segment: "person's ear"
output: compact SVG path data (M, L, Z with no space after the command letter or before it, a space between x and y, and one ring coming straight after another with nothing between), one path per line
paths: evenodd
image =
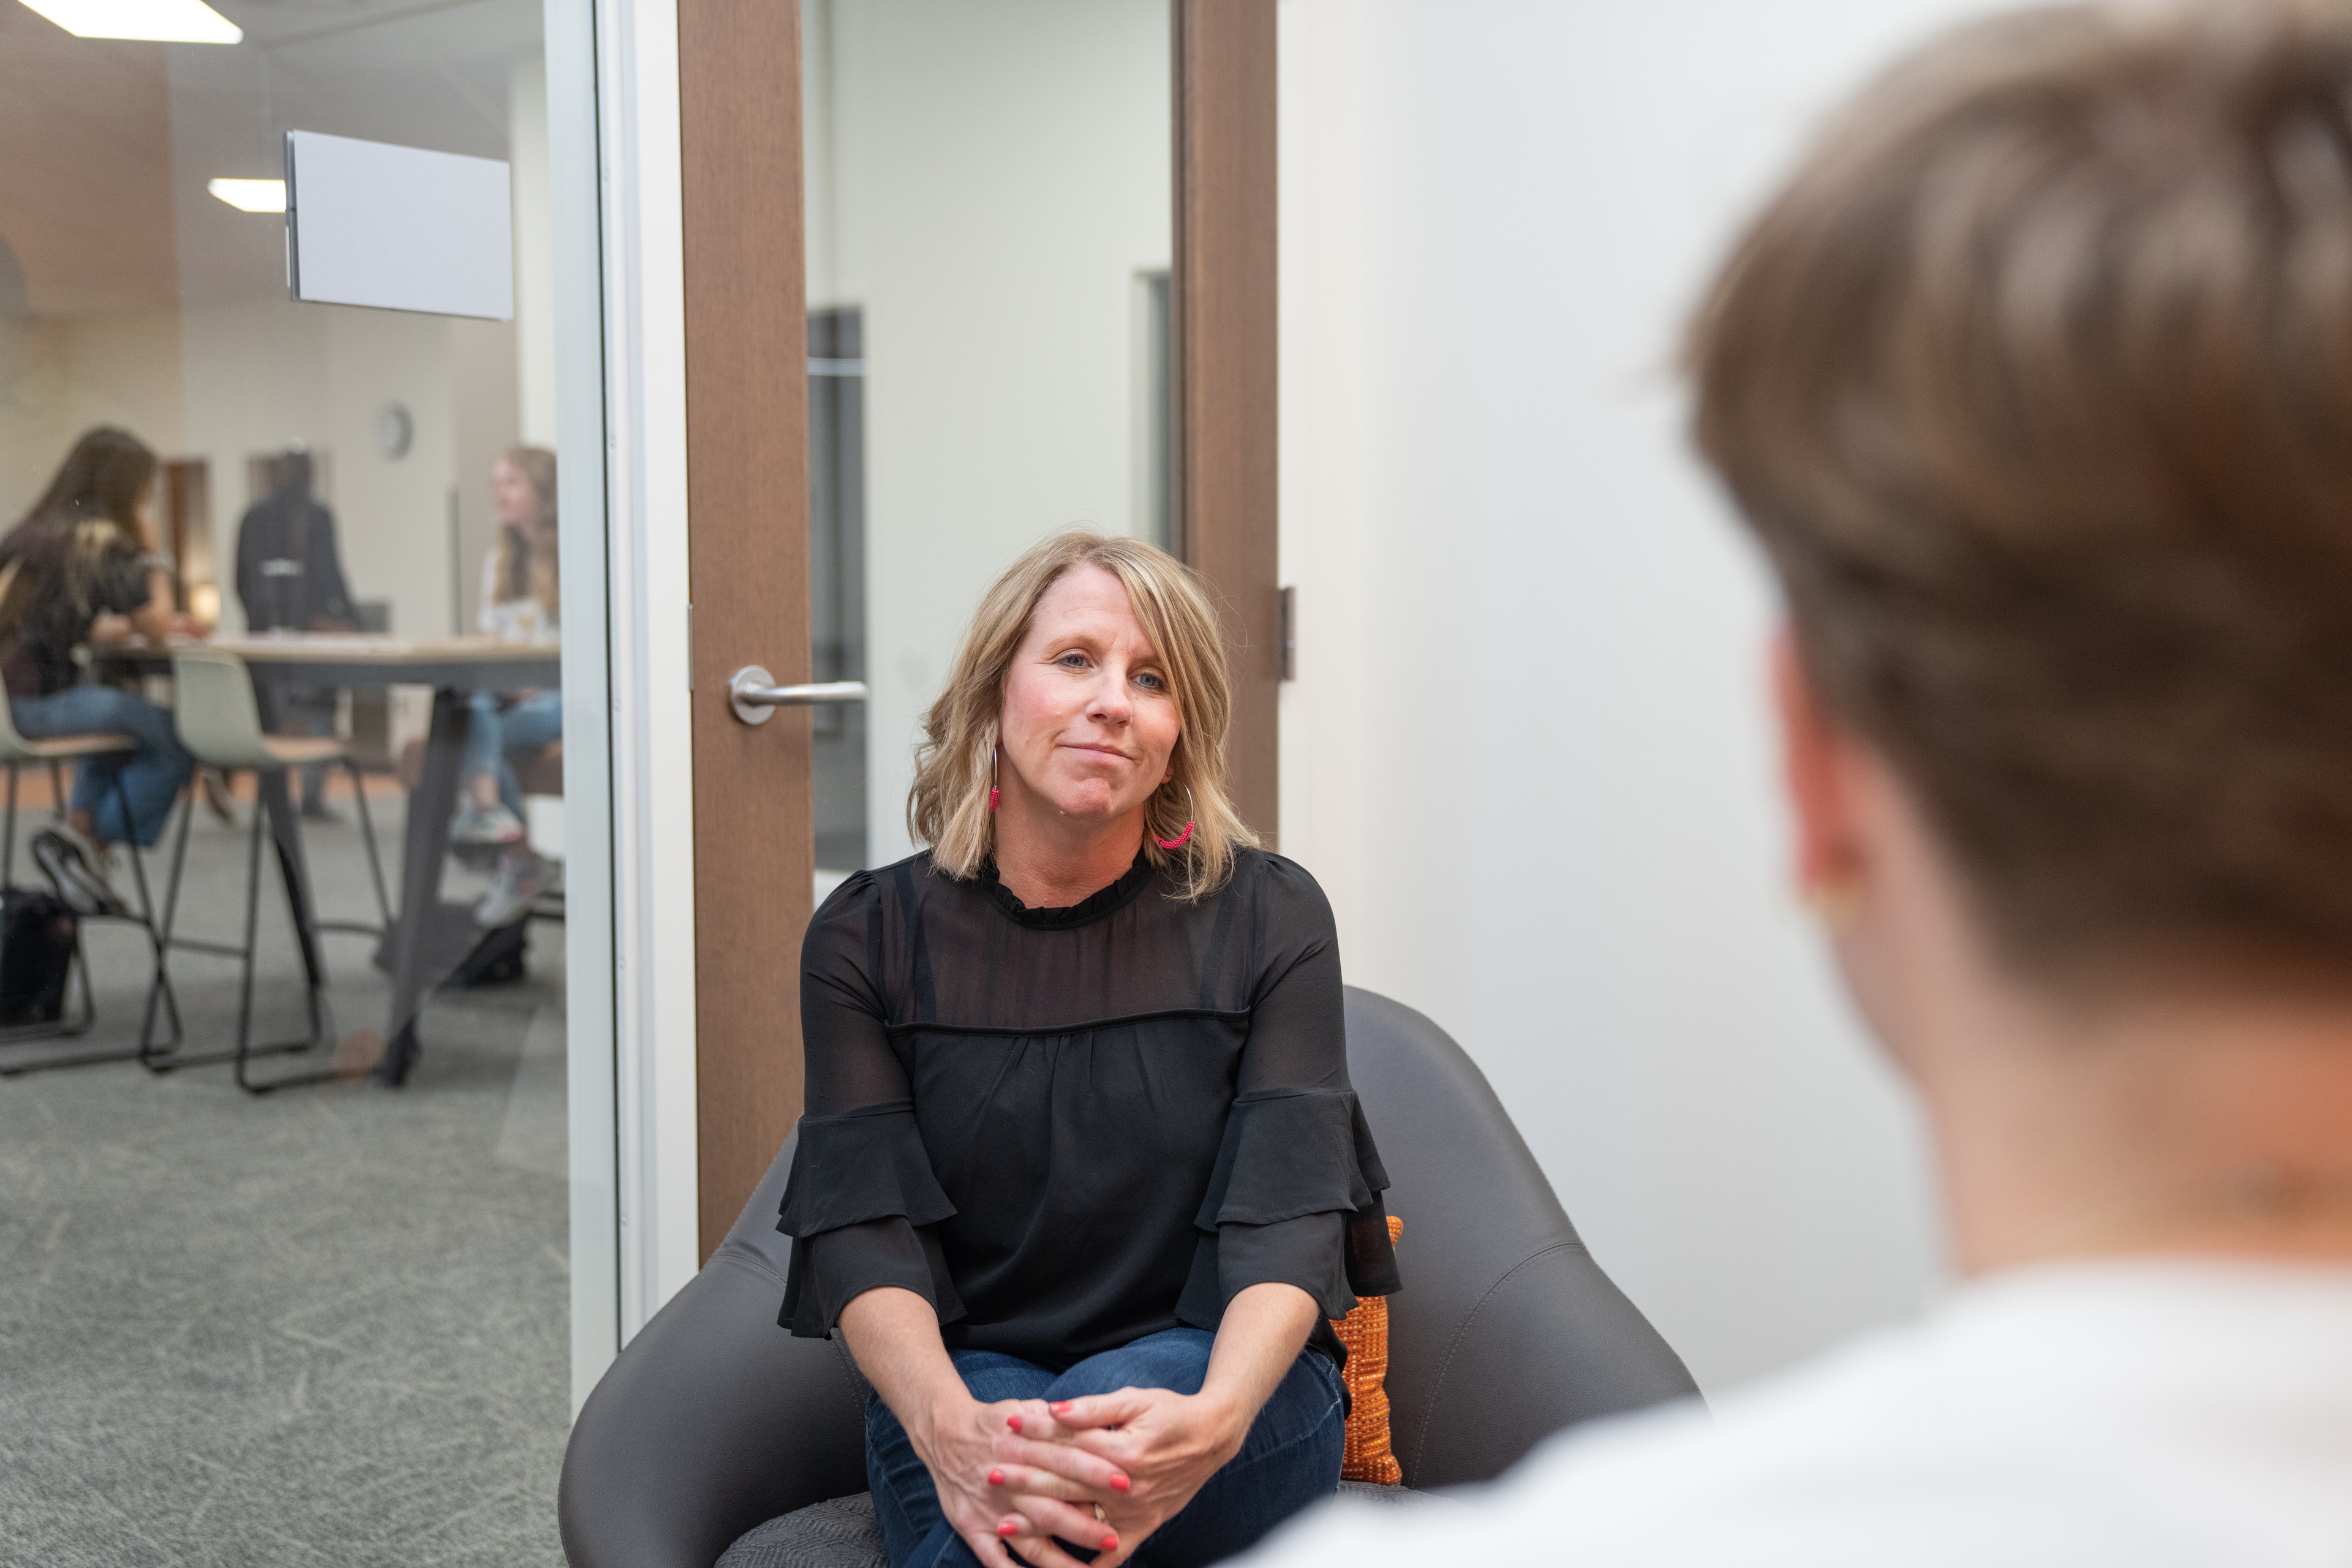
M1853 744L1823 709L1797 649L1793 633L1785 624L1773 637L1770 658L1775 703L1780 731L1783 781L1794 827L1794 874L1800 893L1815 905L1850 900L1860 867Z

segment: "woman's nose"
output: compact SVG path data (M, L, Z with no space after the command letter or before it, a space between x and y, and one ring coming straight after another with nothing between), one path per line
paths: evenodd
M1129 700L1124 680L1107 676L1098 684L1088 703L1087 716L1099 722L1126 723L1131 716L1131 705Z

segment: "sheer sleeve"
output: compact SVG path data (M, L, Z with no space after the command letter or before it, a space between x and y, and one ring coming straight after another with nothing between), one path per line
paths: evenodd
M1234 1105L1195 1226L1203 1234L1179 1316L1212 1327L1234 1296L1254 1283L1289 1282L1313 1296L1326 1318L1343 1317L1362 1295L1387 1295L1400 1289L1381 1194L1390 1183L1348 1075L1339 951L1328 902L1302 868L1267 856L1258 915L1263 934L1262 959Z
M945 1322L963 1314L932 1227L956 1212L936 1180L915 1121L910 1086L885 1032L886 1010L876 979L879 896L871 877L862 872L835 890L812 921L803 950L802 1013L806 1069L805 1108L777 1228L795 1238L780 1322L800 1337L827 1337L848 1301L874 1287L897 1286L924 1296Z

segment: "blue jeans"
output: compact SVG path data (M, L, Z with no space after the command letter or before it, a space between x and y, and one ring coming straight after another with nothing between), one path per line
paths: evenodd
M1213 1475L1186 1507L1152 1534L1132 1560L1150 1568L1187 1568L1218 1562L1244 1551L1289 1517L1336 1492L1344 1443L1344 1410L1340 1374L1326 1356L1310 1350L1301 1352L1255 1422L1239 1454ZM1134 1386L1197 1394L1203 1383L1214 1336L1202 1330L1180 1326L1088 1358L1061 1374L999 1352L953 1351L950 1357L974 1397L985 1403L1011 1399L1066 1399ZM867 1476L891 1568L977 1568L978 1559L943 1517L929 1474L892 1412L875 1395L866 1405Z
M514 753L536 751L562 739L562 726L561 691L544 689L521 698L501 710L497 693L476 691L469 700L470 719L461 772L465 780L487 774L497 776L500 801L520 818L524 813L524 803L519 781L509 758Z
M193 773L194 760L177 741L170 712L140 697L110 686L80 685L45 696L9 700L16 730L29 740L98 732L121 733L132 738L137 747L126 756L91 758L78 764L68 809L91 814L99 838L113 843L131 839L143 847L156 843L176 797ZM123 799L127 797L131 821L123 823Z

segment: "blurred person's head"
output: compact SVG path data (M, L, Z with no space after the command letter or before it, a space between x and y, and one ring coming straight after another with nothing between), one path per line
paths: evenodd
M270 470L273 494L282 499L307 500L312 494L314 473L313 460L306 449L297 447L287 448L272 460Z
M1904 61L1850 108L1740 239L1693 327L1696 437L1778 570L1791 627L1780 672L1801 880L1830 918L1841 965L1865 1016L1925 1089L1938 1131L1965 1262L2116 1245L2132 1224L2233 1247L2243 1238L2200 1206L2259 1166L2289 1194L2345 1182L2340 1219L2352 1227L2352 11L2344 5L2220 0L2201 7L2042 9L1966 28Z
M504 526L525 531L553 530L556 514L556 459L553 452L540 447L520 446L508 448L494 460L491 472L491 490L495 511Z
M532 445L508 447L492 463L490 486L494 510L501 524L494 601L501 603L534 597L552 618L560 612L560 581L558 565L556 458L554 452Z
M1237 849L1255 842L1225 795L1225 753L1234 703L1219 618L1193 573L1163 552L1139 540L1072 531L1047 538L1014 562L983 596L940 697L927 712L907 815L911 836L931 847L935 865L953 877L973 877L996 852L991 787L1028 791L1064 817L1106 821L1139 810L1150 862L1182 868L1187 892L1194 898L1223 884Z
M87 431L76 443L28 513L26 521L68 527L87 521L102 520L135 531L139 510L152 487L158 467L155 454L139 438L119 428L101 426Z

